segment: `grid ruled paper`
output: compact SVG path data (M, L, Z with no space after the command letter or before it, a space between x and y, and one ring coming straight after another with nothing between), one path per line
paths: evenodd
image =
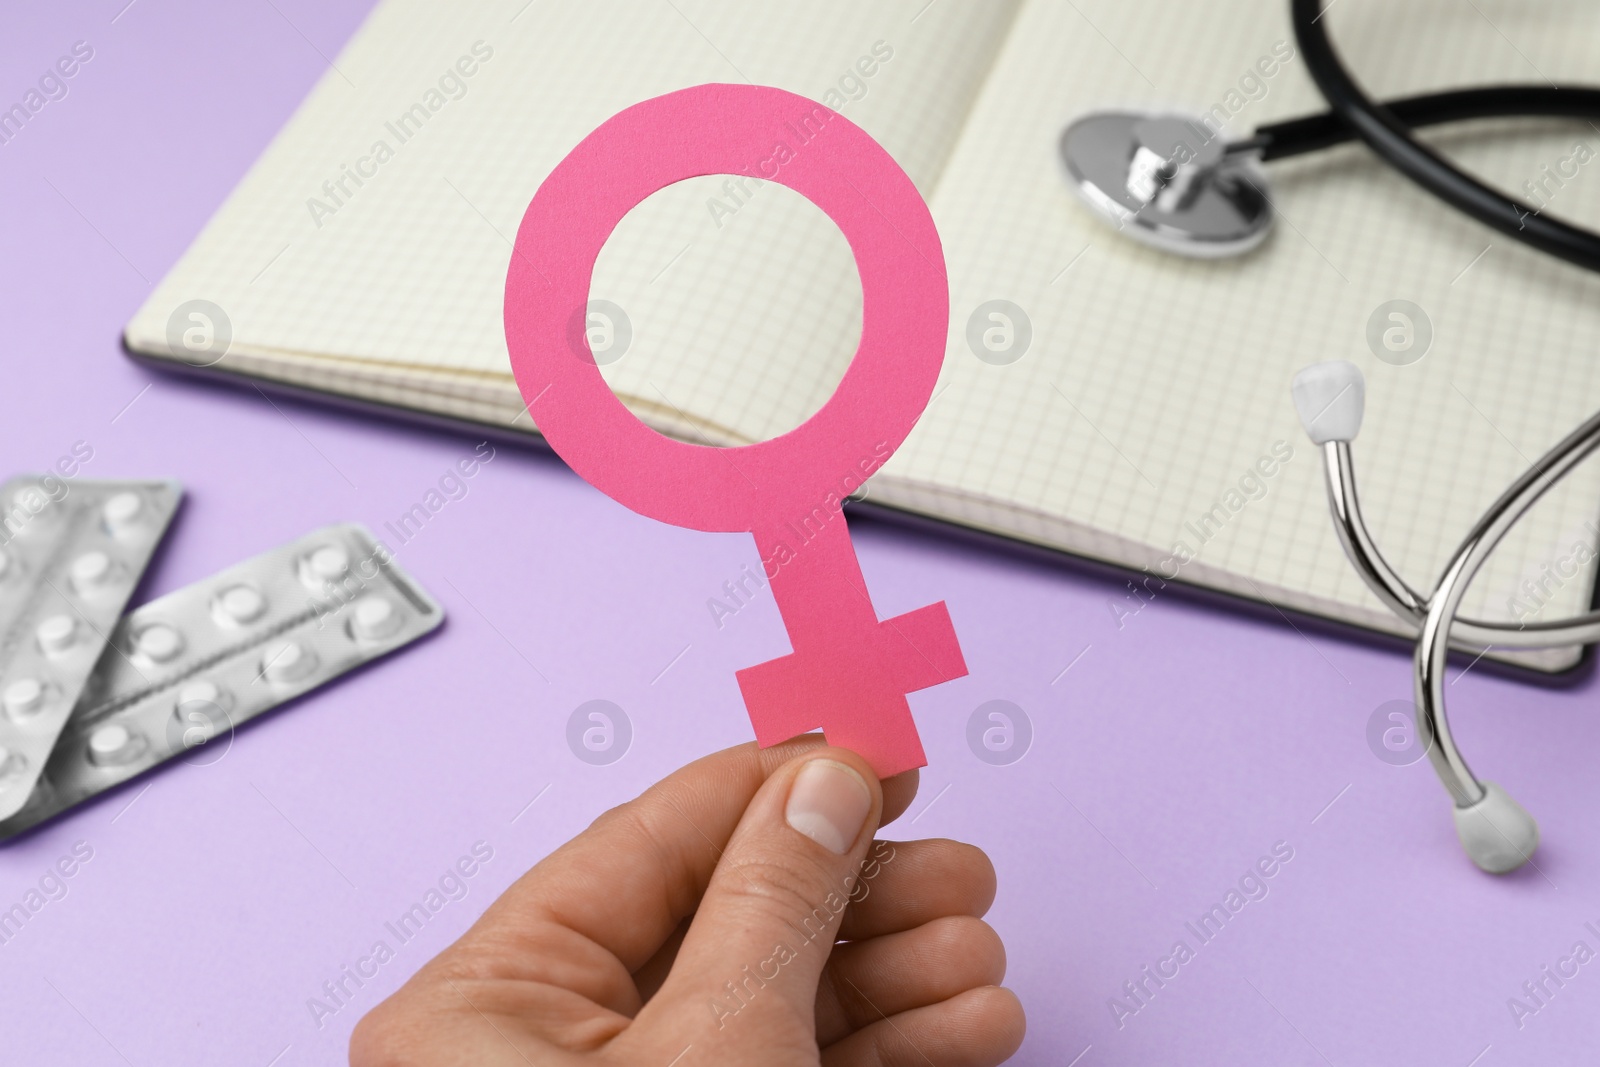
M1231 133L1323 107L1293 47L1285 5L1277 0L1083 0L1002 5L902 3L556 2L386 0L126 331L135 350L165 354L168 315L187 298L211 299L231 317L235 341L221 367L455 417L527 425L505 356L499 306L510 237L542 176L592 127L627 104L689 83L751 79L815 97L849 88L839 111L878 137L930 198L950 266L952 319L944 375L928 414L873 485L876 500L1378 629L1400 629L1345 563L1326 512L1317 453L1300 431L1287 393L1294 371L1316 359L1351 358L1367 373L1367 421L1355 448L1365 509L1379 544L1412 584L1427 588L1468 526L1522 469L1600 404L1593 352L1600 282L1470 223L1353 147L1270 165L1280 224L1263 249L1235 262L1186 262L1132 244L1089 215L1069 193L1055 150L1061 127L1086 110L1123 106L1232 111ZM735 199L709 177L665 189L625 218L600 257L591 294L626 309L633 347L604 373L632 409L661 430L725 444L764 439L797 425L827 399L859 336L860 288L845 241L809 202L773 183ZM1342 0L1326 15L1339 51L1374 94L1399 94L1493 81L1592 82L1600 65L1600 13L1581 0L1526 6L1507 0ZM1510 619L1515 599L1542 618L1582 608L1595 580L1588 546L1600 496L1600 472L1581 471L1538 506L1476 581L1464 611ZM1581 123L1490 121L1426 134L1440 148L1510 191L1544 180L1553 213L1600 224L1600 158L1554 189L1543 168L1570 168L1576 144L1600 152L1600 131ZM1364 337L1370 314L1391 299L1415 301L1432 322L1432 349L1407 367L1378 361ZM979 361L966 341L968 315L994 298L1021 306L1034 332L1028 354L1005 367ZM492 52L403 144L387 129L479 43ZM307 206L382 139L394 154L328 213ZM1565 651L1513 657L1554 669L1575 659Z
M235 332L224 368L285 376L316 387L347 388L353 373L381 398L442 388L452 415L468 407L501 422L519 410L501 327L501 301L511 239L539 183L581 137L628 104L685 86L714 81L770 83L829 103L880 141L926 193L931 190L1017 6L833 0L802 5L713 0L468 0L387 0L376 9L319 86L127 329L132 347L164 351L168 316L187 299L206 298L226 310ZM592 295L621 305L632 324L633 348L605 371L614 387L659 423L690 422L725 440L767 436L799 424L824 402L853 354L860 327L860 287L844 237L807 200L776 184L727 193L720 178L683 182L652 197L623 220L596 267ZM473 74L430 101L427 95L462 57ZM418 102L431 109L417 128L401 120ZM324 373L319 356L341 361Z

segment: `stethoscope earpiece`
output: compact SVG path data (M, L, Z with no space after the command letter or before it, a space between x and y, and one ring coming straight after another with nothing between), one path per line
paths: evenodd
M1364 378L1358 366L1348 361L1327 361L1308 366L1297 374L1291 386L1292 399L1304 430L1314 443L1321 445L1331 442L1351 442L1359 431L1364 416Z
M1484 795L1474 804L1454 807L1454 818L1458 836L1465 851L1475 864L1486 872L1500 874L1515 870L1529 860L1541 840L1538 825L1531 815L1494 782L1483 781Z

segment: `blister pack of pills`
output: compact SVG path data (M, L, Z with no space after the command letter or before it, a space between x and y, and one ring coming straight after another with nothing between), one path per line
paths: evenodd
M91 678L38 783L19 812L0 823L2 841L155 766L206 745L222 744L240 724L433 631L443 622L442 608L400 569L371 533L356 524L330 526L144 605L123 618L111 636L110 647Z
M68 481L51 476L13 478L0 488L0 821L14 814L24 805L106 646L107 641L181 502L181 488L174 482Z

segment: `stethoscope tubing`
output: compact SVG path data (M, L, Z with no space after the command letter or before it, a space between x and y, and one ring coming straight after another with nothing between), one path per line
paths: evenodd
M1411 131L1390 108L1373 102L1357 85L1340 60L1322 24L1323 0L1291 0L1292 19L1297 40L1308 70L1339 120L1387 163L1420 186L1480 222L1508 236L1578 266L1600 271L1600 237L1582 228L1553 218L1474 179L1412 136ZM1559 90L1580 95L1593 90ZM1560 114L1596 114L1563 110Z
M1600 119L1600 89L1504 83L1390 99L1381 104L1404 128L1415 129L1456 122L1500 117ZM1330 148L1359 139L1355 130L1334 110L1257 127L1250 138L1228 144L1229 153L1257 150L1262 161L1269 162Z

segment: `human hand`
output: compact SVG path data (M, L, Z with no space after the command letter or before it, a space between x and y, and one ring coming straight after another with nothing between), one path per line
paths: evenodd
M862 758L810 736L764 750L746 744L699 760L606 814L511 885L472 928L357 1024L351 1043L351 1067L697 1067L701 1065L982 1067L1000 1063L1019 1047L1025 1024L1019 1000L1002 987L1005 949L981 916L994 898L994 870L980 849L948 840L874 842L877 826L905 812L917 790L916 771L879 783Z

